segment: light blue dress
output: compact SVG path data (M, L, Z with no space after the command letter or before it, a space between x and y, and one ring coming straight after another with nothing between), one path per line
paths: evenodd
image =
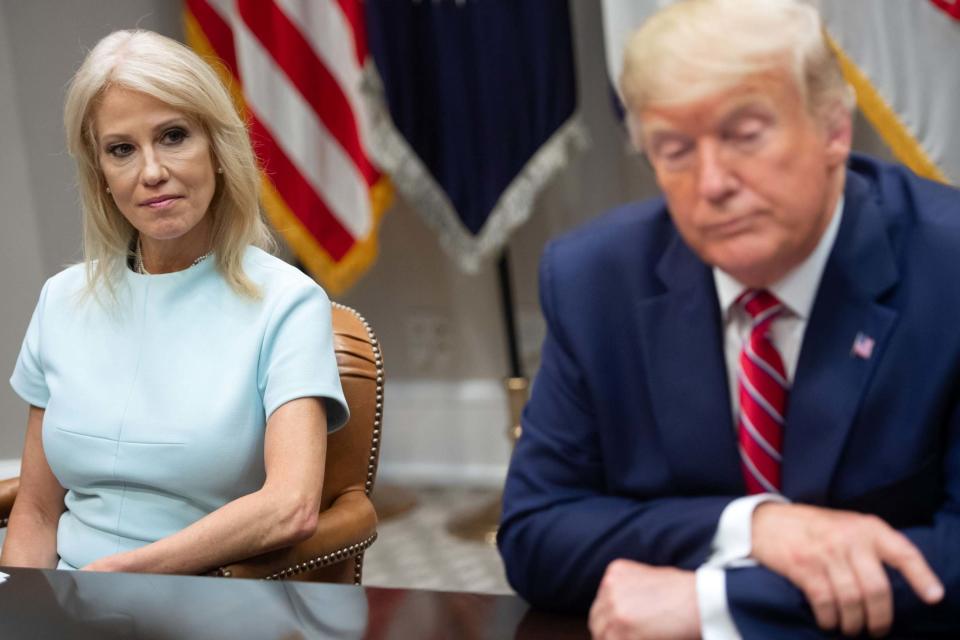
M106 307L81 294L85 281L83 265L72 266L48 280L43 288L11 380L14 390L28 403L45 409L42 444L50 467L67 493L56 539L61 568L79 568L99 558L142 546L178 531L230 501L261 488L265 477L263 450L266 418L282 404L300 397L324 397L330 431L346 422L348 415L333 354L330 303L323 290L299 270L252 246L244 254L244 272L263 292L258 301L234 293L209 258L188 269L170 274L143 275L127 271L115 305Z

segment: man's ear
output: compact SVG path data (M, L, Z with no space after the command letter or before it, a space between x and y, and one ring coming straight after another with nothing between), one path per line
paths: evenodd
M643 143L643 139L642 124L639 115L628 110L625 114L625 121L629 139L631 143L633 150L640 153L644 152Z
M826 108L822 119L825 129L825 157L829 167L834 167L845 164L850 153L852 145L852 115L849 109L837 100Z

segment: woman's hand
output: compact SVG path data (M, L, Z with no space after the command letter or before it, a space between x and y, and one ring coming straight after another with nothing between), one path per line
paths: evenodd
M124 571L122 559L123 554L115 554L97 560L88 564L81 568L82 571L105 572L120 572Z

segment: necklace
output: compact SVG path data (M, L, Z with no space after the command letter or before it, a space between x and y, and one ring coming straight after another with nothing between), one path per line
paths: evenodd
M142 246L140 238L138 236L137 241L135 254L134 267L136 272L143 275L152 275L145 268L143 260ZM198 265L211 255L212 252L208 252L193 260L193 261L188 268Z

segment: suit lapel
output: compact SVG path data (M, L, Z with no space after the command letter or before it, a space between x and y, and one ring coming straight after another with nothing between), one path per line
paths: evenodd
M744 488L734 436L724 356L720 315L711 270L694 255L678 236L674 236L658 266L658 274L668 289L664 294L638 301L637 309L641 351L644 355L656 423L669 462L679 481L678 491L692 493L742 493Z
M897 269L882 213L870 194L866 182L855 174L848 172L843 218L836 242L826 266L804 336L786 416L782 472L782 492L792 499L815 504L825 504L836 466L871 376L883 356L884 349L898 313L876 301L898 281ZM858 333L873 341L869 355L852 351Z

